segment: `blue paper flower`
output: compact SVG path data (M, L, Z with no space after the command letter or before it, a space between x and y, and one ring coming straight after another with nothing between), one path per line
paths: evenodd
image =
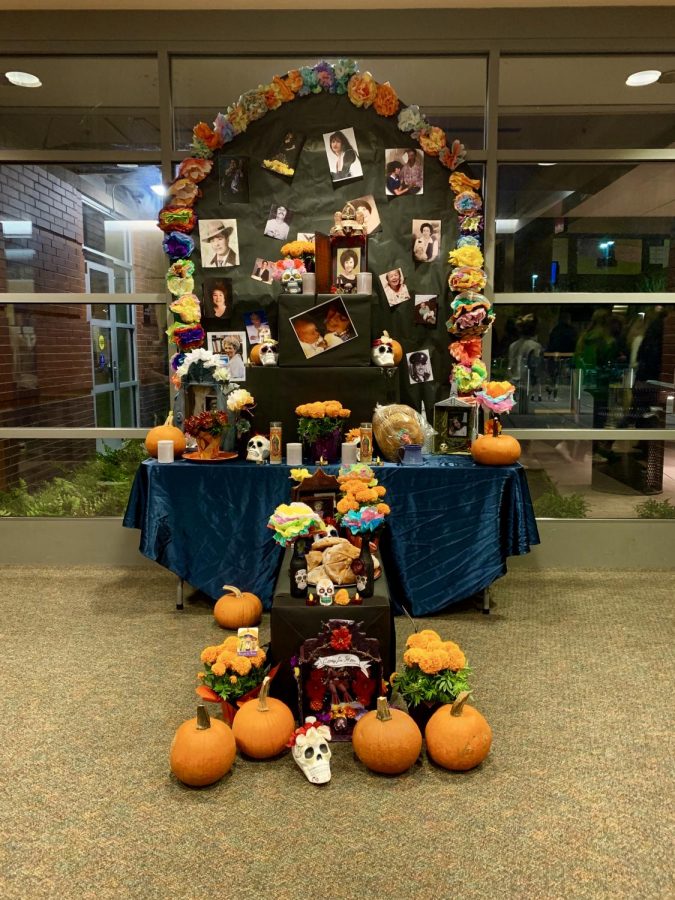
M336 80L336 93L342 95L347 93L348 82L352 75L359 71L357 62L350 59L342 58L335 63L333 68Z
M298 92L298 96L306 96L311 93L320 93L322 89L319 80L317 72L311 67L303 66L298 69L304 83Z
M461 248L465 246L472 246L480 248L480 240L476 237L472 235L461 235L457 242L457 249Z
M223 143L228 143L234 138L235 134L233 127L227 116L219 112L214 122L214 133L219 136Z
M336 92L336 82L335 73L332 65L325 60L321 60L314 67L318 82L322 90L331 94Z
M163 241L163 247L164 251L172 261L189 257L192 253L195 247L194 240L188 235L173 231L166 234Z

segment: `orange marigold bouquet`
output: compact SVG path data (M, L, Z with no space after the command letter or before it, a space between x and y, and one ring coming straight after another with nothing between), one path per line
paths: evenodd
M319 437L329 434L336 429L342 429L345 419L351 415L351 410L342 407L340 401L330 400L328 401L319 401L300 405L294 410L299 417L298 426L298 431L300 438L309 442L315 441Z
M198 674L202 684L208 687L223 700L233 702L256 688L262 683L265 672L266 652L259 648L255 656L242 656L237 653L238 640L237 636L230 636L221 644L206 647L201 654L201 660L204 665L205 671Z
M469 677L473 672L467 664L466 655L457 644L451 641L444 641L434 630L426 629L410 636L406 643L406 649L403 656L404 666L401 671L391 674L390 681L394 693L398 693L402 696L409 708L425 703L452 703L462 691L470 691Z
M358 463L346 468L341 468L338 480L343 497L337 503L338 520L354 534L362 534L375 531L384 523L385 516L391 512L390 508L382 499L386 494L386 489L378 483L372 470L364 464Z

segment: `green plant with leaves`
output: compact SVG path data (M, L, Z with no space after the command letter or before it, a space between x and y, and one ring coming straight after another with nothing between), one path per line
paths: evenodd
M675 508L668 499L661 501L651 498L636 506L636 513L638 518L647 519L675 519Z
M554 489L544 493L534 501L533 507L536 516L542 518L563 518L570 519L587 517L588 509L588 504L583 495L574 493L563 496Z
M443 641L439 635L430 628L409 636L403 658L404 666L390 676L392 695L399 694L409 707L415 707L422 703L448 703L454 701L461 692L470 691L469 678L472 672L460 647L452 641Z

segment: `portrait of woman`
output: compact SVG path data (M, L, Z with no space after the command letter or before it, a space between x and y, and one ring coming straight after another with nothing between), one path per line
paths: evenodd
M350 249L339 251L337 259L338 265L336 283L337 288L344 293L352 293L356 292L356 275L360 270L360 248Z
M416 262L422 262L427 263L431 262L437 258L439 253L439 244L440 222L436 221L431 221L413 220L413 257Z
M230 280L222 279L208 279L204 281L203 302L203 318L224 320L229 319L232 309L232 285Z
M390 306L394 306L410 299L410 294L406 285L402 269L398 268L385 273L379 277L387 300Z
M246 380L245 358L246 350L246 340L244 332L228 333L220 332L214 333L210 331L207 335L208 339L209 349L214 354L227 357L231 381L241 382Z
M351 180L362 177L363 173L359 157L353 128L349 128L323 135L330 172L333 182Z
M265 235L275 239L285 241L288 237L290 224L293 214L286 206L273 204L270 209L269 217L264 230Z

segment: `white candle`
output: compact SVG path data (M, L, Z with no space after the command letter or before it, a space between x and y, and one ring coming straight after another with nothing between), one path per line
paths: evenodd
M286 448L286 460L288 465L297 466L302 465L302 443L287 443Z
M173 440L160 440L158 443L158 453L157 458L159 463L172 463L174 460L174 444Z
M372 293L372 273L368 272L356 274L357 293L362 294L368 294Z
M357 462L357 448L356 444L343 442L341 446L341 459L342 465L351 465Z
M302 292L306 294L312 294L316 293L316 274L307 272L302 275Z

